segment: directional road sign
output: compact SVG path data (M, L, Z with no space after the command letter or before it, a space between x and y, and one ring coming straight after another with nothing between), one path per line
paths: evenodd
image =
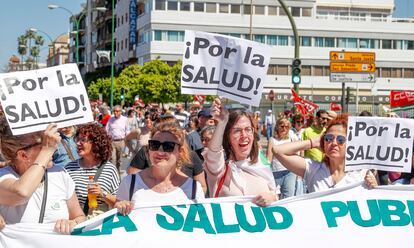
M330 68L331 72L365 72L363 73L370 72L375 72L376 66L375 68L375 63L361 63L343 62L331 62L330 64Z
M333 82L368 82L374 83L376 79L375 74L373 73L364 73L366 74L358 73L337 73L331 72L330 77L330 81Z
M336 51L331 51L330 54L330 60L333 61L339 61L346 62L344 61L355 62L370 62L374 63L375 61L375 53L373 52L354 52Z

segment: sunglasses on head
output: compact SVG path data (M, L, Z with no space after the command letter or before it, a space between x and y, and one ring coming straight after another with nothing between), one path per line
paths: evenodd
M332 134L326 134L324 137L324 141L328 143L332 143L336 138L336 140L339 145L343 145L346 141L346 137L342 135L338 135L336 136Z
M178 145L177 143L170 141L161 142L157 140L149 140L148 142L149 146L149 150L152 151L158 151L161 145L164 152L173 152L176 145Z

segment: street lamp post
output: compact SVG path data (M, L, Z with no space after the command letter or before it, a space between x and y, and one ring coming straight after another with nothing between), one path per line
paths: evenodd
M50 35L43 31L36 28L32 28L34 27L28 29L33 32L35 32L33 33L39 32L45 35L50 40L52 48L52 59L53 57L52 63L52 67L55 63L55 43L53 39L52 39Z
M112 112L113 104L113 97L114 79L114 46L115 46L114 42L115 26L115 21L114 23L115 17L115 10L114 12L115 6L115 0L112 0L112 18L111 23L112 21L111 34L111 80L110 99L110 107Z

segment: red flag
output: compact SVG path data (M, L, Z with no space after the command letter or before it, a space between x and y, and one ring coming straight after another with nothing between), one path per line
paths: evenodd
M196 101L200 102L200 104L203 104L206 97L207 96L199 95L194 95L193 100Z
M390 106L391 108L408 106L409 105L414 105L414 90L396 91L392 90L390 93Z
M145 104L142 99L137 99L139 100L135 100L134 105L137 106L141 107L141 108L145 107Z
M298 96L296 92L292 89L291 88L293 99L293 101L296 108L301 112L303 116L308 116L308 114L313 114L314 111L320 107L314 103L303 99Z
M342 109L341 105L337 103L331 102L330 105L330 110L333 111L338 112L342 110Z

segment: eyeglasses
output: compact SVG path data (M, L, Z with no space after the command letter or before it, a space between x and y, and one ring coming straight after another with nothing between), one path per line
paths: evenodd
M242 129L244 128L233 128L232 131L233 136L238 137L240 137L242 133L243 129L245 133L250 136L251 134L252 136L254 131L252 127L245 127L247 128Z
M148 142L149 146L149 150L152 151L158 151L160 147L161 145L164 152L173 152L175 148L176 145L178 145L177 143L170 141L161 142L157 140L149 140Z
M20 150L27 150L36 146L40 145L42 143L32 143L34 144L30 144L19 149Z
M336 136L332 134L326 134L324 137L324 141L328 143L332 143L336 138L337 143L340 145L341 145L345 144L346 140L346 137L342 135L338 135Z
M87 143L91 141L86 137L83 137L77 136L75 139L76 144L78 142L83 143Z
M285 125L280 125L277 127L285 129L289 129L289 126Z

